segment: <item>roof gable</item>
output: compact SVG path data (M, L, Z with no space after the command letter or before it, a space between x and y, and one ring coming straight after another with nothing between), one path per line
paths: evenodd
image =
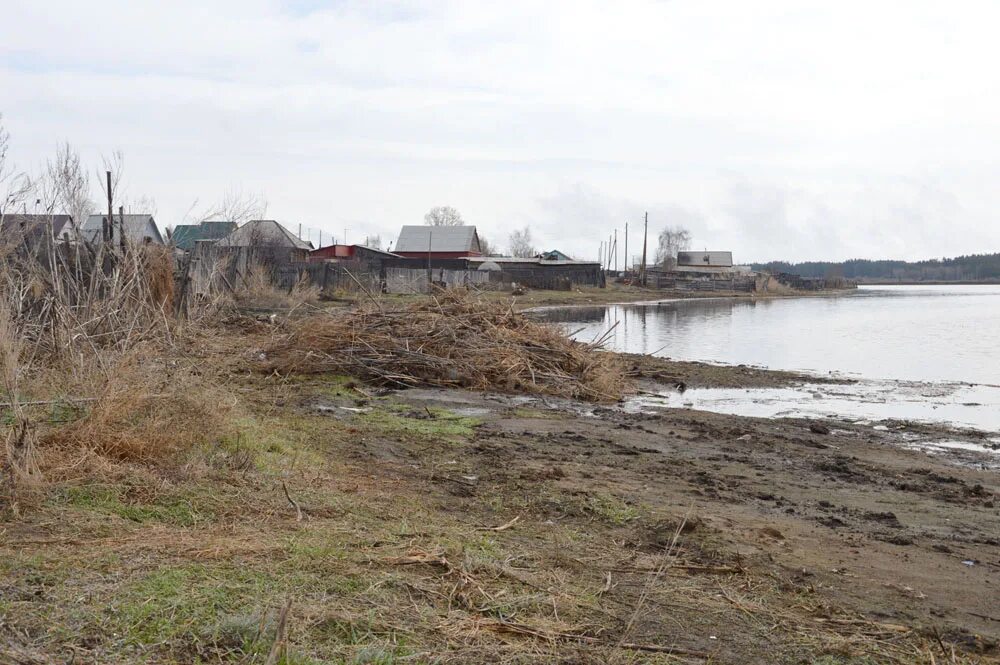
M51 227L53 238L58 238L65 232L73 232L74 228L72 217L68 215L26 214L8 214L3 216L3 224L0 230L4 235L23 232L24 236L28 238L40 237L47 225Z
M403 252L480 252L480 245L476 227L471 225L451 226L406 225L402 227L400 235L392 251L396 253Z
M120 216L116 214L112 217L116 231L122 223L126 238L132 243L141 243L147 240L163 245L163 239L152 215L146 214L126 214ZM92 242L100 241L103 229L103 225L108 215L93 214L88 217L81 230L85 238Z
M198 224L177 225L174 229L171 236L171 243L180 250L191 250L197 241L211 240L218 240L225 237L237 228L237 223L225 221L204 221Z
M218 246L254 246L289 247L293 248L311 250L313 245L309 242L299 239L283 226L274 220L251 220L233 231L217 242Z

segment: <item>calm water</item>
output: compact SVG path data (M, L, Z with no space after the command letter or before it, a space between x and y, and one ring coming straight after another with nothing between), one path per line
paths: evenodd
M609 339L609 349L652 354L679 359L750 365L823 373L834 372L876 379L902 379L920 381L952 381L1000 385L1000 286L924 286L864 287L845 296L759 300L689 300L640 305L622 305L552 310L540 314L547 320L564 323L580 339L592 339L614 326Z
M757 416L847 417L875 423L888 419L924 420L1000 432L1000 286L902 286L894 287L866 287L842 296L751 301L722 299L556 309L538 313L545 319L563 325L579 339L589 341L608 332L609 349L728 364L744 364L861 379L850 387L811 385L779 389L705 389L663 394L661 405Z

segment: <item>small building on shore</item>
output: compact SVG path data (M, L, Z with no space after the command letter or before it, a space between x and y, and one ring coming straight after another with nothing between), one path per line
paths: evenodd
M683 272L726 272L734 268L732 251L682 251L677 253L675 270Z

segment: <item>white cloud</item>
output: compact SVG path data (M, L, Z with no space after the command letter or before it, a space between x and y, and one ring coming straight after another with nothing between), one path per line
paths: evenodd
M997 204L1000 93L994 65L1000 50L991 33L1000 11L992 2L914 3L765 0L758 2L391 2L338 1L104 2L100 7L67 1L6 3L0 31L0 105L20 163L35 167L65 138L81 147L90 160L119 147L128 155L130 189L156 197L163 222L176 222L195 198L210 200L232 185L266 193L277 218L342 234L342 227L393 239L400 224L418 222L432 205L454 205L498 243L514 228L530 222L540 243L589 257L611 230L649 209L654 230L672 217L688 218L697 244L732 249L745 259L880 256L916 257L1000 249L1000 228L988 223Z

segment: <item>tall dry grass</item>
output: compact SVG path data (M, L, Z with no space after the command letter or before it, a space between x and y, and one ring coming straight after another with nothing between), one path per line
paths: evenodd
M48 242L42 245L0 246L0 382L6 399L2 411L4 431L0 462L0 513L18 514L29 489L42 479L96 471L118 462L151 465L174 459L197 443L223 436L227 400L222 392L198 376L178 353L177 336L186 334L188 323L175 316L174 264L170 248L148 245L126 247Z
M255 261L250 264L246 272L234 287L233 296L237 303L246 306L274 309L291 309L318 302L321 288L312 284L304 274L291 288L285 289L275 286L273 271L264 261Z

